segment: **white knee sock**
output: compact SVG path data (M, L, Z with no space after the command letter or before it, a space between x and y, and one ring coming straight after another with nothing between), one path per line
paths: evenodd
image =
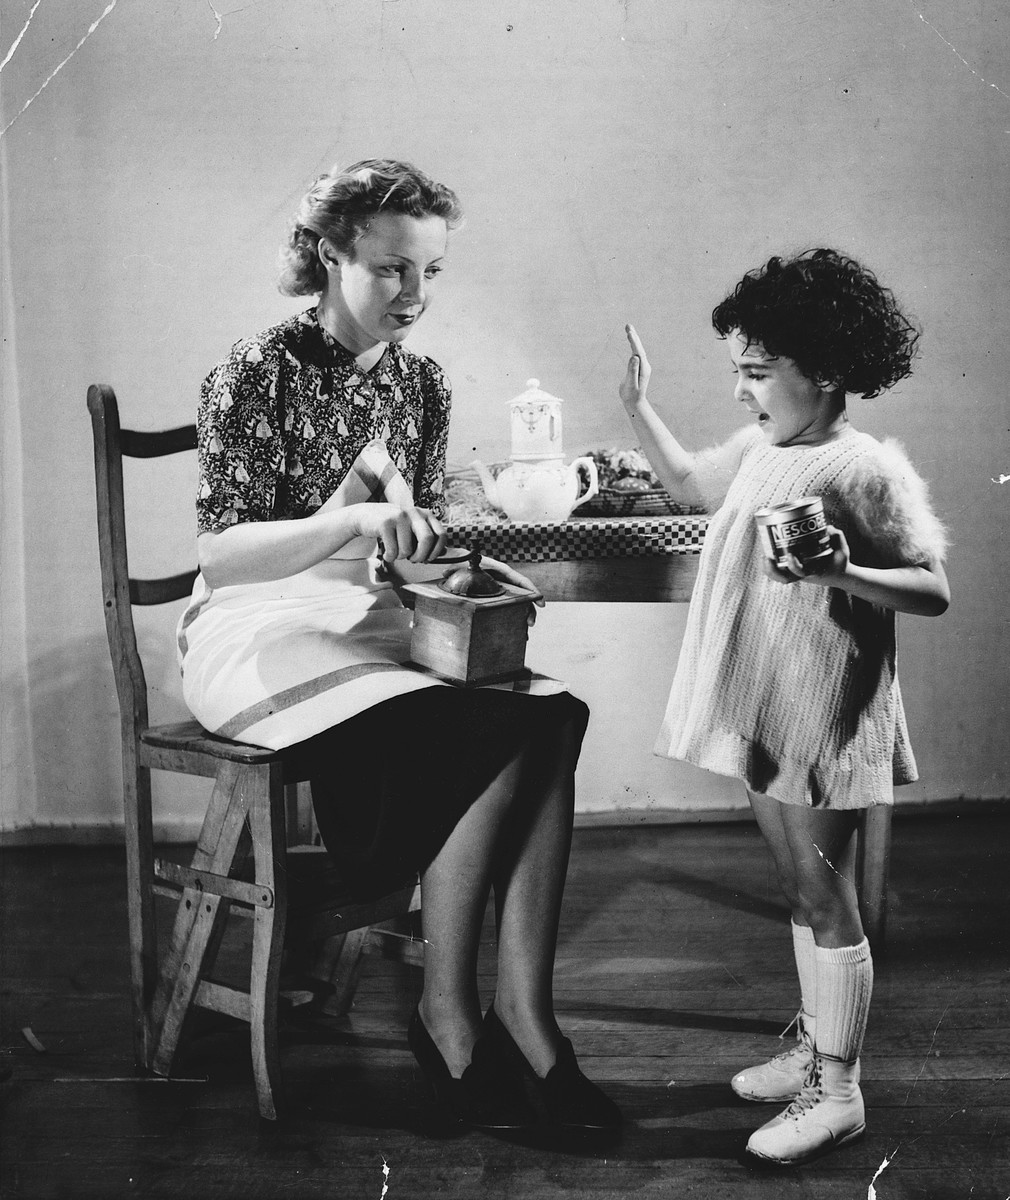
M816 946L812 929L808 926L803 926L791 923L794 954L799 980L801 996L801 1032L805 1032L813 1043L816 1039L817 985L817 971Z
M837 948L815 947L817 978L817 1031L815 1045L818 1054L841 1063L852 1064L859 1058L865 1033L873 982L873 964L868 941L864 939L859 945Z

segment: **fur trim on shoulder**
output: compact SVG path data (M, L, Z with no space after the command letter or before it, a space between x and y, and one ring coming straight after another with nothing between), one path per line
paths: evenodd
M930 503L928 486L913 466L902 446L892 437L877 443L873 451L862 456L847 470L838 483L853 519L868 542L888 559L906 564L943 562L948 546L948 537L944 526L934 513Z
M756 425L748 425L739 429L722 444L694 453L694 482L707 510L713 513L722 503L733 479L739 470L744 455L749 447L762 438Z

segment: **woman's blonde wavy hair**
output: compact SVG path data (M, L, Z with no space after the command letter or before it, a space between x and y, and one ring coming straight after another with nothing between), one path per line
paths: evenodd
M411 164L393 159L366 159L318 177L302 200L292 223L288 237L280 252L279 291L288 296L317 295L325 289L328 277L318 255L318 242L325 237L342 253L351 254L354 246L380 212L400 213L415 217L441 217L450 229L458 227L464 218L460 202L452 190L432 179Z

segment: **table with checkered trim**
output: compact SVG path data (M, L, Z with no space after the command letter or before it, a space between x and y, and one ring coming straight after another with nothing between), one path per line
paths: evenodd
M707 516L700 514L630 517L572 517L563 522L550 524L507 522L495 519L455 521L450 509L448 545L462 549L476 542L484 554L512 564L530 578L550 601L689 601L697 570L698 557L707 524Z

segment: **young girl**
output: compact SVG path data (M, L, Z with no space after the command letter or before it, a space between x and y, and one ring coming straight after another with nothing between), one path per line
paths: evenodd
M857 432L848 421L846 394L873 397L908 375L918 333L869 270L831 250L817 248L786 261L777 257L746 275L713 312L713 327L727 340L736 378L735 397L756 420L717 449L695 454L684 449L653 410L646 395L651 369L635 329L626 328L633 354L619 392L636 434L658 476L672 495L704 504L711 513L675 680L656 751L743 780L792 912L792 933L802 1001L796 1047L733 1078L736 1093L752 1101L790 1103L750 1137L748 1151L779 1163L798 1163L859 1136L865 1127L858 1065L872 987L872 961L845 861L860 809L893 802L892 785L917 779L895 671L894 612L939 616L949 604L943 528L930 510L926 488L898 445ZM813 495L823 498L832 553L815 572L791 556L778 568L763 554L756 534L755 510Z

